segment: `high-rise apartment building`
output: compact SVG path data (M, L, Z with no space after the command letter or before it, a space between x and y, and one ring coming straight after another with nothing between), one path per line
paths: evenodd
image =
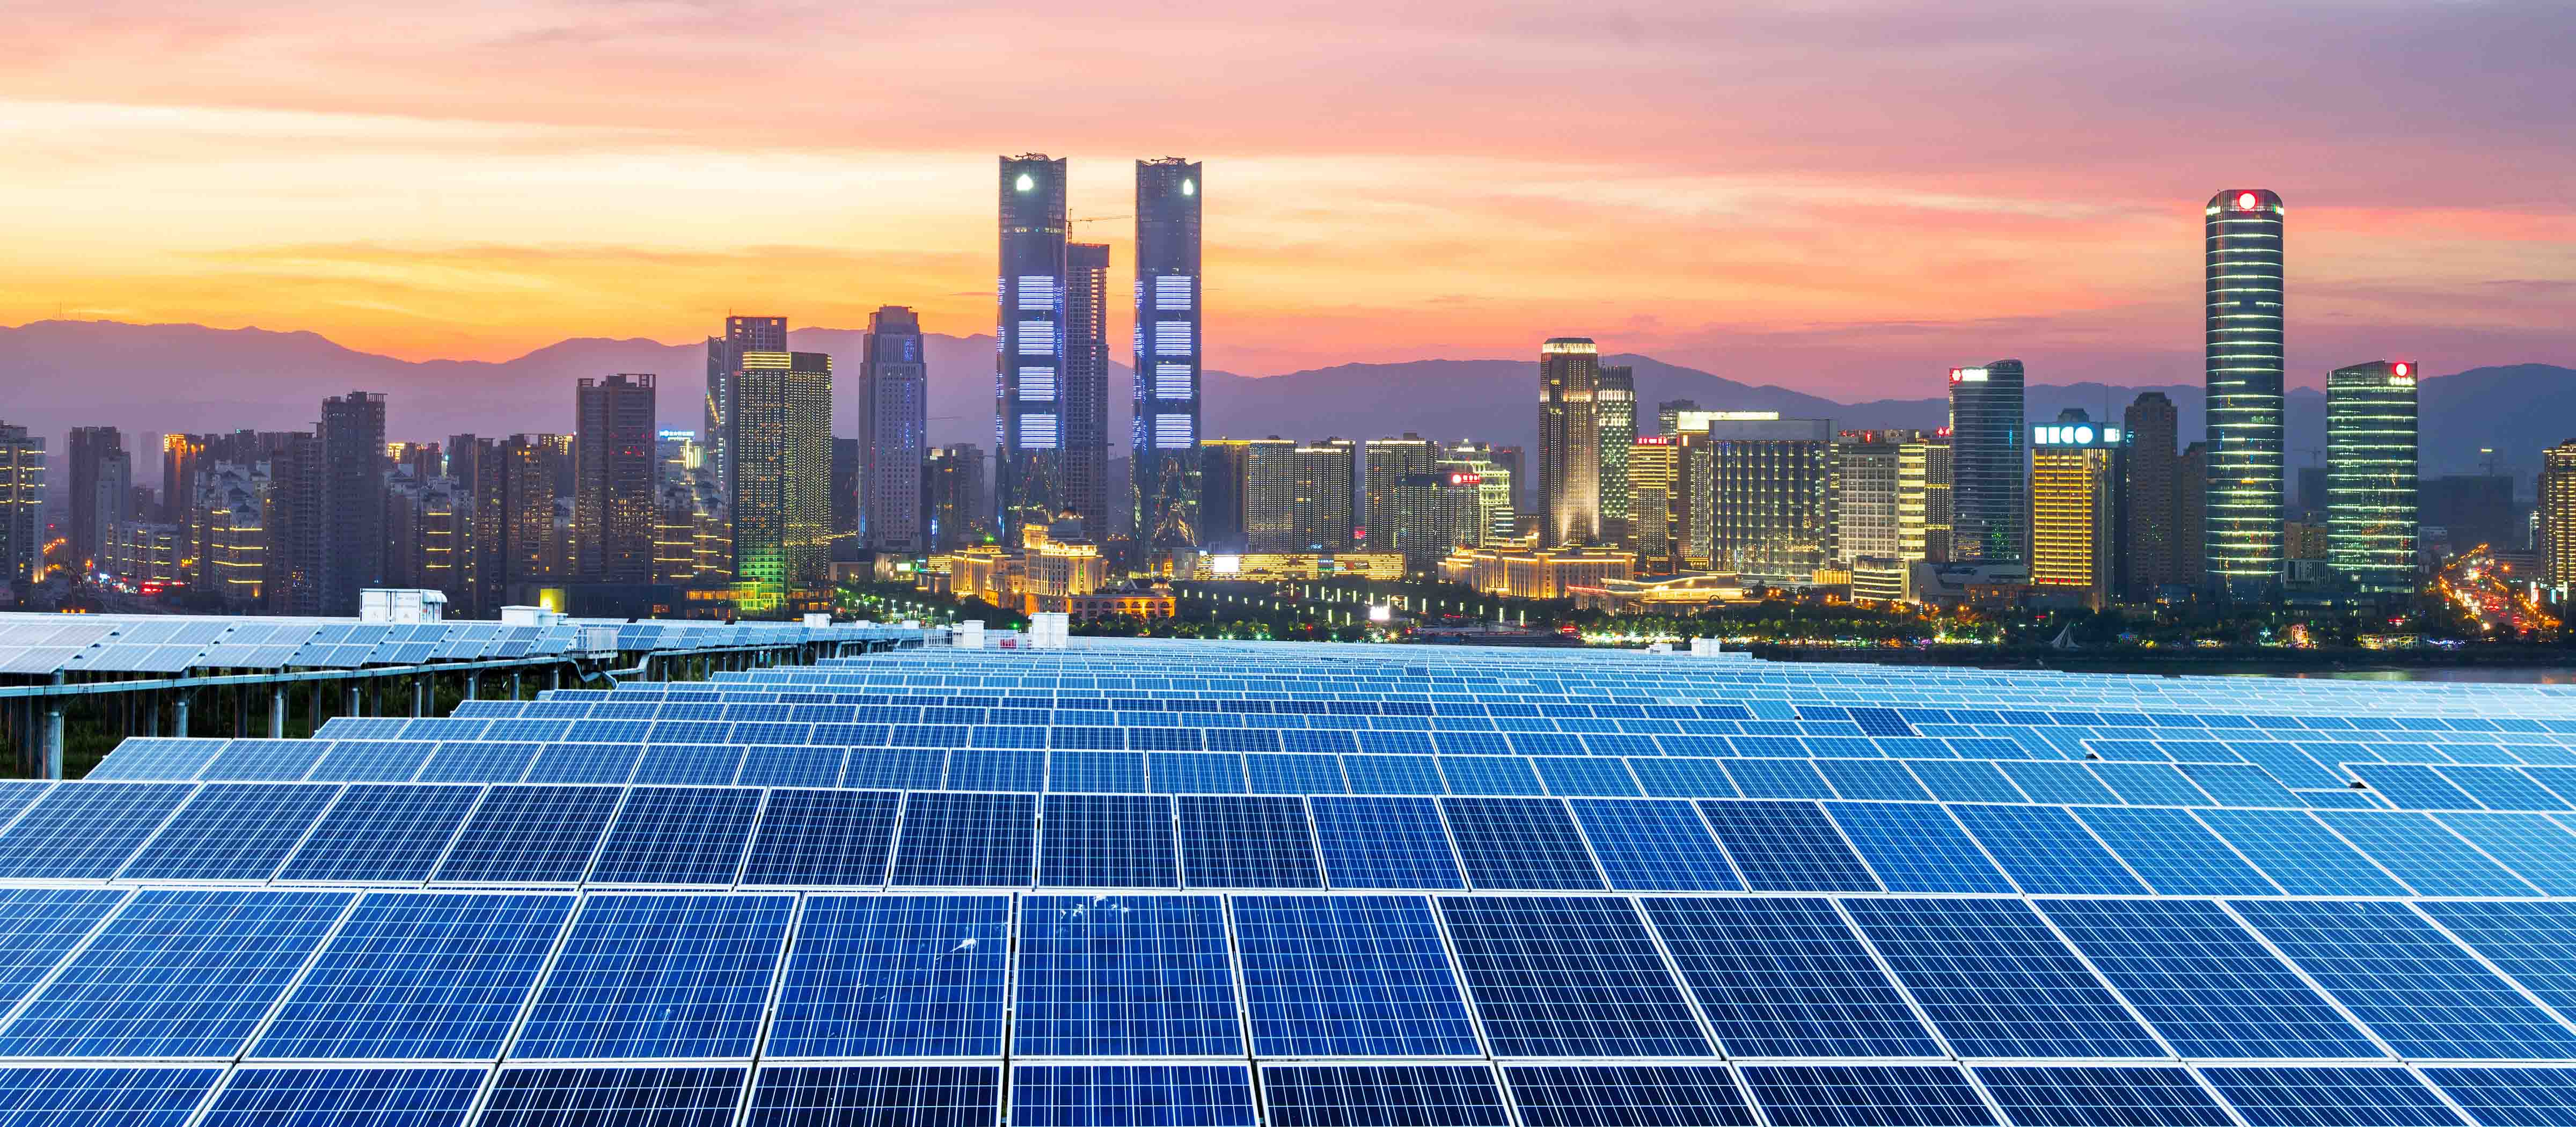
M860 541L870 550L907 555L926 552L931 547L924 524L922 469L928 452L927 429L928 382L922 330L916 313L908 307L886 306L871 314L859 389L859 487Z
M302 616L323 615L324 557L329 534L325 500L328 471L323 438L315 432L281 432L270 443L261 435L269 467L269 497L265 533L265 569L260 591L269 613ZM381 508L372 531L381 542Z
M1904 440L1920 432L1845 430L1836 435L1837 495L1834 562L1847 570L1860 558L1895 559L1901 544L1899 507L1900 451Z
M1135 213L1135 340L1132 364L1134 383L1129 471L1138 562L1157 569L1199 542L1200 456L1203 295L1201 224L1203 183L1200 164L1176 158L1137 161Z
M1854 598L1894 602L1909 599L1912 563L1948 558L1950 453L1946 435L1918 430L1862 430L1840 432L1836 448L1837 504L1835 535L1837 564L1851 572Z
M1685 486L1688 509L1684 557L1755 584L1804 585L1833 562L1834 432L1827 419L1781 419L1776 412L1685 412L1676 419L1683 437Z
M456 575L447 614L458 618L495 618L505 600L505 477L500 441L469 434L449 435L445 446L448 475L457 482L458 528Z
M2568 590L2576 587L2576 439L2570 439L2543 452L2543 465L2538 487L2537 530L2536 542L2542 556L2544 583L2559 589L2563 601Z
M2175 405L2162 392L2141 393L2123 412L2122 422L2127 442L2124 522L2129 556L2129 589L2122 594L2131 599L2151 597L2159 587L2197 584L2202 562L2182 557L2179 532L2180 508L2176 491L2179 473L2178 426Z
M2409 595L2416 589L2418 538L2418 411L2417 368L2412 362L2383 360L2335 369L2327 384L2328 561L2359 593Z
M1312 443L1250 442L1245 460L1244 511L1247 553L1341 553L1355 548L1353 500L1358 446L1347 440L1335 438Z
M0 422L0 580L20 590L42 578L45 523L42 516L45 487L45 440L30 433L26 427Z
M1949 434L1936 431L1902 443L1899 449L1899 557L1907 561L1948 562L1952 557L1953 523L1953 454Z
M1437 444L1409 432L1400 437L1369 440L1362 444L1363 478L1360 546L1369 553L1402 553L1408 572L1430 572L1451 547L1440 527L1447 515L1438 510L1447 476L1434 480L1433 473L1442 453Z
M1206 439L1201 444L1201 480L1200 549L1208 554L1237 554L1249 551L1250 529L1247 517L1247 493L1252 453L1257 448L1277 447L1281 450L1294 450L1296 443L1274 436L1264 439Z
M202 581L203 562L198 549L203 537L198 528L204 511L199 503L199 476L206 462L207 442L213 435L173 433L163 435L161 455L161 495L165 519L176 526L180 547L179 569L180 583L194 585Z
M1093 544L1107 543L1113 527L1110 510L1108 401L1108 360L1109 247L1103 244L1069 243L1066 249L1065 295L1063 311L1064 354L1063 403L1064 473L1063 508L1080 517L1083 538Z
M196 514L190 526L198 531L198 540L191 550L199 560L197 585L214 595L228 611L239 612L256 609L263 605L267 566L267 524L270 501L270 461L245 464L219 461L202 461L190 477L196 484Z
M2284 472L2284 211L2280 197L2267 189L2221 191L2205 208L2205 380L2208 459L2205 544L2207 581L2225 598L2265 600L2278 591L2283 571Z
M1474 544L1479 547L1497 547L1515 538L1518 523L1516 481L1520 458L1518 447L1498 447L1488 443L1462 442L1441 450L1433 468L1435 473L1467 474L1475 477L1477 504L1483 523Z
M572 499L565 488L573 460L574 436L554 434L518 434L503 441L499 446L501 509L502 584L576 579L572 569L575 554L557 517Z
M734 402L735 388L747 354L783 354L788 352L788 330L786 318L777 316L728 316L722 336L707 338L707 393L700 442L705 445L712 477L719 490L730 489L733 478Z
M1024 525L1050 526L1070 499L1066 454L1067 367L1068 359L1066 162L1034 154L999 158L999 256L996 391L996 514L1005 543L1016 542Z
M356 391L323 400L319 430L321 453L318 612L330 616L357 616L361 589L382 585L385 568L386 403L383 394Z
M2119 426L2093 423L2083 410L2069 409L2054 422L2031 427L2031 582L2034 590L2073 594L2089 609L2110 605L2128 585L2122 502L2124 439Z
M2004 359L1981 366L1952 368L1949 377L1953 472L1953 558L1988 563L2027 563L2027 524L2029 517L2025 423L2025 370L2020 360Z
M2189 568L2193 561L2201 561L2202 575L2206 575L2208 521L2206 507L2209 491L2209 448L2205 440L2186 444L2177 464L2176 485L2176 533L2178 558Z
M746 613L765 614L781 610L789 593L819 591L829 578L832 364L828 354L803 352L746 353L735 380L730 440L732 481L723 491L732 526L732 577L743 590L736 602Z
M83 575L112 573L117 525L127 519L132 485L131 459L118 428L106 426L72 428L67 441L68 507L65 535L72 559L81 563Z
M1601 536L1600 472L1602 467L1599 398L1600 374L1596 344L1588 338L1563 337L1546 340L1541 349L1539 381L1539 462L1538 505L1541 546L1593 543Z
M929 450L923 470L924 528L934 550L949 551L982 543L995 534L986 508L985 455L981 447L971 444L953 444Z
M1629 511L1632 500L1628 480L1630 450L1637 436L1633 366L1617 365L1600 367L1596 395L1600 465L1597 478L1600 513L1599 537L1606 543L1629 543Z
M652 374L617 374L600 381L584 377L577 384L575 467L575 560L579 577L590 582L639 583L649 580L654 554L657 464L656 376Z

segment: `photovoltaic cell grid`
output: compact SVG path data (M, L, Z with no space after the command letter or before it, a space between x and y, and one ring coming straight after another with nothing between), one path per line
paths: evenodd
M138 741L103 781L0 792L0 979L0 1104L12 1122L330 1122L398 1112L417 1122L555 1123L1021 1123L1574 1124L2125 1124L2568 1123L2576 923L2550 896L2576 886L2576 695L2543 687L2337 686L1719 662L1606 654L1122 642L1056 654L922 652L468 705L459 721L341 720L319 741ZM162 887L178 881L281 881L268 889ZM160 1063L241 1056L233 1071Z

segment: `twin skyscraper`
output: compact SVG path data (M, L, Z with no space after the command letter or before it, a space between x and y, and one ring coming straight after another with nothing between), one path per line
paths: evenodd
M1006 541L1017 541L1021 529L1076 519L1086 540L1108 543L1112 503L1131 506L1134 537L1130 558L1150 567L1195 544L1198 520L1203 284L1201 272L1201 165L1177 157L1136 161L1133 373L1130 484L1123 498L1109 496L1109 246L1072 240L1067 200L1067 161L1030 153L999 159L999 260L995 394L996 506Z

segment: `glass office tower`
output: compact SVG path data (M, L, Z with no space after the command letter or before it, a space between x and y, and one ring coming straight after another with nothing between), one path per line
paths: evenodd
M1952 468L1953 559L1988 563L2027 562L2028 499L2025 418L2024 366L2018 359L2003 359L1982 366L1953 368L1949 373Z
M1134 380L1130 474L1138 563L1158 570L1199 540L1202 317L1201 237L1202 165L1175 157L1137 161L1135 199L1136 245Z
M2418 537L2418 402L2416 365L2407 361L2377 361L2338 369L2330 374L2327 388L2328 560L2360 592L2378 594L2406 594L2415 590Z
M1065 420L1067 220L1064 160L1033 154L999 160L999 256L996 381L996 508L1005 543L1015 543L1024 523L1050 525L1068 502Z
M2223 597L2262 600L2277 592L2284 561L2283 207L2278 195L2265 189L2219 192L2205 208L2205 380L2208 457L2205 546L2208 581Z

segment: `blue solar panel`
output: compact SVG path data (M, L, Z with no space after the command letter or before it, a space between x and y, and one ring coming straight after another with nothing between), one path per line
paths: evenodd
M2013 887L1977 843L1968 836L1941 806L1927 803L1836 803L1825 804L1830 816L1890 892L2013 892Z
M433 1067L415 1068L268 1068L238 1069L216 1099L199 1127L264 1127L270 1125L370 1124L379 1127L452 1127L463 1122L487 1075L482 1068Z
M1438 795L1446 792L1436 759L1426 755L1352 755L1341 757L1342 766L1347 775L1352 794Z
M1838 797L1833 789L1807 759L1733 759L1724 765L1744 796L1751 798L1828 799Z
M1545 792L1527 758L1508 756L1468 756L1442 755L1438 761L1449 793L1460 795L1539 795Z
M2559 1068L2427 1068L2422 1074L2484 1127L2561 1127L2576 1122L2576 1071Z
M1318 797L1308 801L1326 874L1332 887L1351 889L1399 888L1450 889L1466 887L1434 799L1414 797Z
M1576 799L1569 802L1612 888L1624 890L1677 891L1732 890L1743 886L1691 803L1678 800L1621 801Z
M809 898L796 934L765 1053L774 1057L941 1057L998 1056L1002 1050L1004 985L1009 946L1009 899L1001 896L817 896Z
M986 1127L998 1123L1000 1096L999 1069L993 1065L866 1065L784 1066L764 1064L755 1080L745 1124L749 1127Z
M1255 794L1338 795L1347 791L1339 757L1328 755L1299 754L1257 754L1244 756L1250 792Z
M2371 861L2305 813L2293 811L2245 810L2196 810L2195 815L2291 895L2404 895L2407 891Z
M2571 836L2560 823L2538 813L2444 813L2433 817L2488 856L2505 865L2522 878L2552 896L2576 896L2576 836Z
M0 1030L0 1056L180 1058L233 1057L348 906L349 893L254 890L146 890L140 892Z
M1813 764L1828 780L1840 796L1847 799L1895 800L1929 800L1932 796L1899 761L1881 759L1819 759Z
M2021 791L1990 762L1978 760L1916 760L1905 764L1938 799L1954 802L2016 802L2027 801Z
M635 765L644 751L638 743L547 743L527 772L523 781L533 784L623 784L633 776Z
M1255 1053L1265 1056L1338 1057L1475 1056L1480 1052L1433 914L1424 898L1391 896L1240 896L1233 901L1235 930L1242 963Z
M99 889L20 888L0 890L0 1013L5 1013L123 901L123 891Z
M1998 767L2036 802L2117 805L2121 799L2079 763L2061 761L1999 762Z
M1097 794L1050 794L1046 795L1040 830L1039 884L1056 887L1177 887L1175 828L1171 797L1159 795Z
M2382 1067L2336 1068L2325 1067L2203 1067L2201 1073L2252 1127L2458 1127L2465 1122L2405 1069Z
M1804 898L1730 899L1647 899L1645 909L1728 1055L1738 1057L1899 1057L1943 1055L1941 1050L1829 900Z
M2403 905L2381 901L2239 901L2233 906L2292 960L2405 1057L2443 1059L2532 1059L2576 1055L2576 1037Z
M1743 1093L1724 1067L1712 1065L1533 1065L1507 1067L1506 1074L1525 1127L1749 1127L1755 1120Z
M751 1056L795 900L791 895L592 895L583 905L511 1051L515 1057L535 1059L680 1058L739 1058Z
M2421 908L2439 924L2563 1016L2576 1009L2576 914L2569 904L2553 902L2491 902L2441 901L2422 903Z
M306 777L314 782L400 782L412 780L438 745L426 740L344 740L335 744Z
M933 887L1027 886L1033 882L1036 832L1037 799L1035 795L944 792L906 794L889 883L896 886Z
M1320 888L1324 886L1304 799L1285 796L1183 795L1177 799L1184 882L1194 888Z
M116 1127L183 1127L224 1072L218 1068L57 1067L0 1067L0 1119L16 1127L90 1127L112 1124Z
M1482 1065L1267 1065L1261 1069L1263 1094L1271 1123L1281 1127L1392 1127L1403 1124L1436 1124L1442 1127L1511 1127L1511 1120L1490 1068Z
M892 792L874 791L776 789L770 792L740 878L745 886L877 886L885 881L901 795Z
M2004 900L1852 899L1843 905L1958 1055L2020 1058L2155 1057L2167 1054L2025 903Z
M1616 758L1557 756L1532 760L1550 794L1562 795L1601 796L1633 796L1641 793L1639 786L1629 774L1623 761Z
M1699 807L1749 888L1758 891L1877 891L1881 887L1833 823L1816 804L1802 802L1713 800L1700 802Z
M493 786L489 789L433 875L434 881L520 884L577 882L588 869L600 837L625 793L620 787Z
M2161 808L2091 808L2078 808L2075 815L2156 892L2173 895L2275 895L2280 890L2186 811Z
M631 788L624 805L605 837L588 879L593 884L654 884L733 885L760 807L763 792L754 789L637 787Z
M1634 908L1624 900L1564 897L1446 898L1439 903L1492 1054L1499 1057L1698 1057L1712 1055L1685 1000Z
M1974 1070L1977 1079L2018 1127L2233 1127L2234 1121L2212 1096L2183 1069L2168 1067L2096 1067L1981 1067Z
M2570 809L2567 802L2516 769L2502 766L2453 766L2438 769L2438 774L2488 808L2515 811L2562 811Z
M1235 1064L1123 1064L1017 1065L1013 1066L1010 1121L1013 1127L1253 1127L1255 1115L1247 1066Z
M189 783L67 783L53 787L0 835L0 878L105 879L114 875L132 854L196 788Z
M1220 901L1214 896L1097 895L1089 896L1029 896L1021 901L1013 1053L1032 1056L1242 1056L1243 1049Z
M1471 886L1481 889L1600 889L1607 888L1562 800L1550 798L1451 797L1438 800Z
M2098 900L2048 900L2041 907L2079 951L2183 1056L2201 1058L2371 1058L2385 1054L2300 978L2215 905L2200 901Z
M831 787L839 784L849 749L836 746L756 745L747 748L734 783L745 786L808 787ZM935 771L930 779L923 789L936 789L938 780Z
M2534 896L2540 891L2519 879L2423 813L2319 811L2315 816L2422 896Z
M385 784L349 784L279 871L279 881L412 883L425 880L484 791L480 786Z
M2414 765L2373 764L2353 768L2352 773L2375 791L2398 807L2408 809L2475 810L2484 808L2475 799L2427 766Z
M939 790L946 781L944 772L950 753L939 749L850 747L840 786L884 789ZM749 783L751 760L746 758L744 782ZM979 787L962 787L950 784L947 789L999 789ZM1037 789L1033 783L1027 790Z
M2062 807L1961 804L1950 809L2024 892L2048 894L2067 893L2129 894L2148 892L2147 888Z
M316 1059L495 1059L576 902L569 894L456 894L379 892L367 895L332 939L250 1053L252 1057Z
M1772 1127L1994 1127L1998 1120L1956 1067L1947 1065L1856 1065L1748 1065L1741 1073Z
M1180 794L1241 794L1247 791L1244 757L1236 752L1157 751L1147 756L1152 789L1157 792Z
M340 789L332 784L207 784L182 807L119 875L128 880L204 881L209 880L266 881L303 838Z
M244 739L228 741L223 752L206 766L198 777L206 780L241 781L296 781L305 778L312 768L334 745L329 740L263 740Z
M740 1109L746 1069L738 1065L679 1067L552 1067L503 1069L497 1074L477 1127L729 1127Z
M450 742L441 744L416 777L420 782L517 782L541 749L539 744L506 742Z

